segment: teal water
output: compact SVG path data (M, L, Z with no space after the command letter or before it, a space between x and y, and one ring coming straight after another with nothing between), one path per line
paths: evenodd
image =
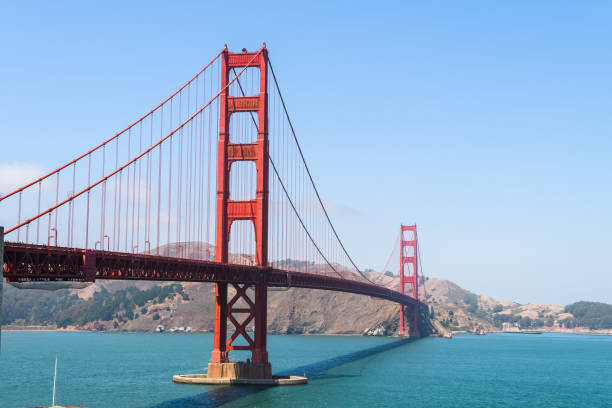
M309 385L288 387L214 387L172 384L172 374L201 372L208 360L213 338L210 334L64 333L46 332L4 332L0 357L0 407L18 407L50 404L55 354L59 356L57 391L57 403L91 407L209 407L213 406L244 407L258 406L291 407L338 406L361 407L410 406L421 407L612 407L612 337L547 334L539 335L492 334L484 336L462 335L451 340L432 338L412 342L390 338L319 336L269 336L269 349L274 371L306 375L311 379Z

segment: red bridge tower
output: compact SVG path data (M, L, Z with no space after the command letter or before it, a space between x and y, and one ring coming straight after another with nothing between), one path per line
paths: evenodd
M248 220L253 223L255 235L256 263L260 266L268 266L268 170L269 157L267 91L267 52L265 45L260 53L249 53L245 50L241 53L231 53L224 49L222 57L221 86L224 90L220 96L220 116L218 150L217 189L217 202L216 261L224 264L228 263L229 240L233 221ZM259 270L256 284L232 284L236 292L232 299L228 301L228 284L222 282L216 283L215 308L214 347L208 370L208 377L233 378L237 377L260 378L271 378L271 372L266 345L267 313L267 277L265 272ZM255 199L242 201L230 200L230 173L232 164L239 161L251 161L255 163L257 175ZM260 69L259 95L231 96L227 87L230 70L247 66L251 60L251 65ZM238 112L257 112L258 136L256 141L251 143L231 143L229 132L231 115ZM247 350L252 352L251 363L230 362L228 356L229 350ZM229 319L235 330L231 337L227 339L227 325ZM255 328L253 338L247 331L247 326L254 320ZM246 341L247 345L235 345L235 341L240 337ZM254 299L250 298L247 290L254 288Z
M412 225L401 225L400 230L400 293L411 294L418 301L418 243L416 224ZM406 320L408 320L410 330L412 335L419 337L419 331L418 319L419 315L418 302L410 308L410 310L404 305L400 305L400 325L399 330L400 334L404 334L406 327ZM407 292L406 289L406 284L410 285Z

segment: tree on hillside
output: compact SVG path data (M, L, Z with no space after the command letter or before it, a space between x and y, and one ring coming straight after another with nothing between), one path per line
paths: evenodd
M608 329L612 328L612 305L599 302L593 302L581 301L569 305L565 307L565 312L570 313L575 317L575 324L578 326L584 326L593 329Z

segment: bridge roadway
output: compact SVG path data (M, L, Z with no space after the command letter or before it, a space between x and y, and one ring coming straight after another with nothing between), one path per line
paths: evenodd
M399 292L377 285L364 282L316 274L290 271L268 267L229 264L207 261L139 254L38 245L6 242L4 249L4 259L6 267L4 275L8 282L59 281L92 282L98 279L197 282L224 282L238 284L256 284L263 276L269 287L293 287L354 293L383 299L406 305L413 305L420 303L413 298Z

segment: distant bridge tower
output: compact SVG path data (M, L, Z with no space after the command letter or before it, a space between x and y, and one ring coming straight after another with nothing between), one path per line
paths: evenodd
M221 86L224 90L220 97L220 118L218 147L216 261L225 264L229 261L229 240L233 222L239 220L252 221L255 233L256 263L260 266L268 266L268 215L269 157L267 91L268 87L267 77L268 67L267 51L264 45L261 53L230 53L225 49L222 55ZM271 377L271 372L266 345L267 313L267 274L262 270L258 270L255 284L232 284L236 291L235 295L228 303L228 284L223 282L216 283L215 306L214 347L208 371L209 377L238 377L267 378ZM250 161L255 163L256 171L256 195L254 200L230 200L230 174L233 164L240 161ZM228 84L230 70L247 66L251 60L251 66L259 68L260 87L258 95L234 96L230 95ZM257 141L249 143L230 143L230 123L231 115L239 112L256 112L258 132ZM251 364L230 362L228 355L230 350L247 350L252 352ZM227 325L229 319L235 330L231 337L227 339ZM247 327L254 320L254 335L247 332ZM237 345L233 343L240 337L246 341L246 345ZM254 299L249 298L248 289L254 289Z
M401 225L400 230L400 293L410 295L419 301L418 290L418 241L416 224L412 225ZM404 305L400 305L400 325L399 330L400 334L404 334L406 329L406 322L408 321L409 327L411 334L417 337L420 335L418 322L419 314L419 302L409 308ZM406 285L409 285L407 289Z

